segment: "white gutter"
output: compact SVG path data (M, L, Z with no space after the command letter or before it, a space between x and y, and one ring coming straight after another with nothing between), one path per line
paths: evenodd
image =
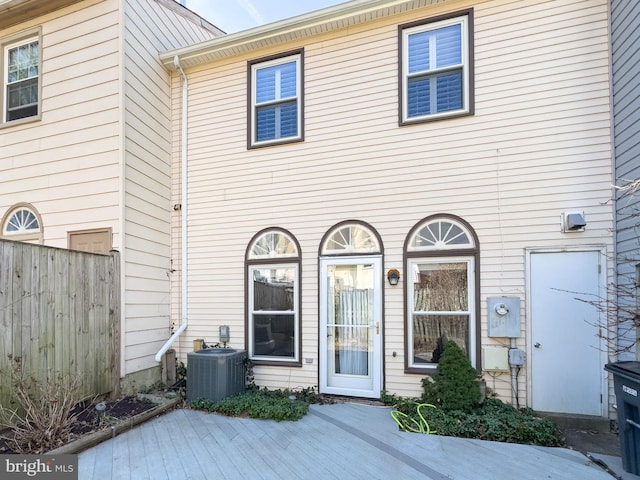
M178 55L174 56L174 66L181 76L182 82L181 142L181 233L181 289L182 323L169 339L158 352L155 357L156 362L161 362L162 357L175 341L186 329L188 325L188 298L187 275L187 184L187 125L188 103L188 81L180 62Z
M278 45L291 41L298 41L308 36L351 27L385 17L402 14L417 9L442 3L446 0L353 0L263 25L221 36L162 53L159 60L170 69L174 58L178 54L183 66L188 67L212 61L212 59L233 56L269 46Z

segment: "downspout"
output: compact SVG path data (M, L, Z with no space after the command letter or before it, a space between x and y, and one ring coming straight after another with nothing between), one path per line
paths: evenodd
M188 249L187 238L187 146L187 125L188 103L188 83L187 78L180 64L179 56L174 56L174 66L181 76L182 82L181 130L181 237L181 300L182 322L180 326L158 352L155 357L156 362L161 362L162 357L175 341L186 329L188 325L188 317L187 254Z

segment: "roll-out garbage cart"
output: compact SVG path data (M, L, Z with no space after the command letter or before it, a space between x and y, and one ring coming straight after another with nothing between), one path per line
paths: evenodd
M640 476L640 361L622 361L604 365L605 369L613 374L617 410L620 444L624 471Z

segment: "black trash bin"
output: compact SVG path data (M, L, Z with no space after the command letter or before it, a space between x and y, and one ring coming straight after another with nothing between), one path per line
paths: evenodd
M606 364L605 369L613 374L616 399L619 433L623 467L625 471L640 476L640 361L624 361Z

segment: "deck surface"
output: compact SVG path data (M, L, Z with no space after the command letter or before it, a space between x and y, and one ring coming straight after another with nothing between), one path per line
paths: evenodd
M390 408L352 403L329 405L312 405L308 415L298 422L280 422L229 417L186 409L176 410L142 424L79 455L79 479L84 480L127 479L135 480L228 479L445 479L494 480L498 479L611 480L611 476L581 453L567 449L530 446L400 432L391 418Z

